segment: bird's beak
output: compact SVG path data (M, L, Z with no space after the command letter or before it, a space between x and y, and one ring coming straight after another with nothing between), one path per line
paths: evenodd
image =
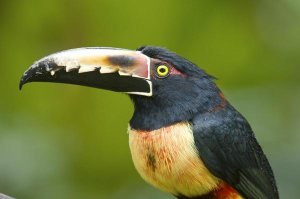
M148 96L152 96L152 83L150 80L150 58L138 51L112 48L81 48L77 49L72 49L56 53L43 58L36 62L25 72L20 81L19 87L21 90L23 85L29 82L51 82L73 84L86 86L133 94Z

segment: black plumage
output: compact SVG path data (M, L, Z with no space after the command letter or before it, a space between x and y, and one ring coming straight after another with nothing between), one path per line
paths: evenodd
M222 179L233 187L244 197L254 199L258 198L263 199L271 198L274 199L279 198L277 189L272 170L268 162L266 157L256 139L247 121L229 104L220 110L197 115L192 119L195 143L199 152L201 158L212 173L216 176Z
M201 69L191 62L178 55L163 48L149 46L138 48L144 54L152 58L158 59L162 61L170 64L187 76L171 75L163 79L152 77L153 89L153 96L150 98L137 95L130 95L130 96L134 103L135 111L130 123L131 127L142 130L152 130L160 128L164 126L173 124L177 122L185 121L189 121L198 113L203 113L208 111L221 103L222 100L219 96L219 90L213 81L214 78L206 73Z

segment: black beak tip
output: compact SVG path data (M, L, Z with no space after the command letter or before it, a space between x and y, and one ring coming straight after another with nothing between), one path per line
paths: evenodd
M19 83L19 90L23 90L22 89L24 85L25 84L32 81L32 80L36 74L35 75L36 71L36 68L30 67L22 76Z
M23 85L27 83L29 78L28 79L28 75L25 73L21 78L19 84L19 90L21 91L23 87Z
M21 90L22 89L24 84L34 81L38 75L38 74L42 74L46 73L47 69L45 68L49 67L53 67L51 66L54 65L47 60L37 63L35 63L26 71L25 72L21 78L19 84L19 90Z
M19 90L21 91L23 86L22 79L19 84Z
M21 91L24 84L25 84L24 79L23 77L25 76L22 76L19 83L19 90Z

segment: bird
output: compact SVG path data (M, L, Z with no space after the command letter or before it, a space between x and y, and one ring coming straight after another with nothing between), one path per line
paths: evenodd
M142 178L151 185L180 199L278 199L279 195L274 175L268 160L256 138L248 122L229 102L223 93L216 85L216 78L189 60L165 48L153 46L142 46L135 50L107 47L90 47L71 49L52 54L37 61L24 72L19 83L20 91L24 84L31 82L48 82L72 84L91 87L124 93L130 97L134 107L134 112L128 126L129 147L135 168Z

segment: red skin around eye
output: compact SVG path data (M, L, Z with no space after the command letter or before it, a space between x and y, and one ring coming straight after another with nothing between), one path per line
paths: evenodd
M170 75L174 76L179 75L183 77L188 77L186 76L188 75L184 74L178 70L170 64L169 64L158 59L151 59L151 65L152 71L151 76L154 77L156 72L156 67L160 65L164 65L168 66L168 67L170 71L169 75Z
M187 77L187 76L176 69L177 68L172 67L170 68L171 72L170 70L170 75L179 75L183 77Z

